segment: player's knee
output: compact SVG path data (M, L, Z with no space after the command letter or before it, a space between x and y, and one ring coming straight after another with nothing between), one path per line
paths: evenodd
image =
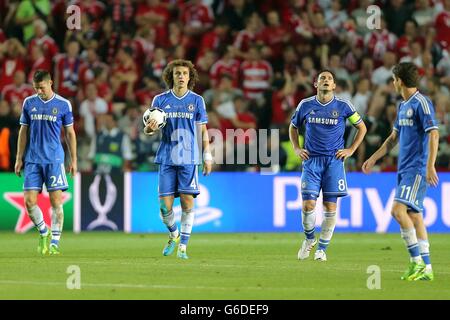
M401 212L397 210L393 209L391 212L391 216L397 221L400 221L402 216Z
M302 210L305 212L309 212L314 210L315 208L315 203L316 205L315 201L304 201L302 206Z
M33 199L25 198L25 205L27 209L28 213L29 212L35 207L36 207L37 203L35 199Z
M172 211L171 208L168 207L162 199L160 202L160 212L162 216L166 216Z

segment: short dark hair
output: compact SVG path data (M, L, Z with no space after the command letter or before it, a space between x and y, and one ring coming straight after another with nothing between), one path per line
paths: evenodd
M38 70L34 73L33 78L33 82L39 83L40 82L48 80L51 80L51 76L49 72L46 70Z
M320 74L325 73L323 72L327 72L331 74L333 78L333 80L336 84L336 80L337 81L335 73L329 69L323 69L321 70L317 73L316 82L318 81Z
M392 72L396 78L401 79L404 85L408 88L414 88L418 86L419 78L419 74L417 66L413 63L409 62L402 62L400 63L395 65Z

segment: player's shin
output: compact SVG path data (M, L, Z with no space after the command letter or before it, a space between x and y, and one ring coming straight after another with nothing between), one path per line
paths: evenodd
M44 221L43 214L39 206L35 205L35 206L29 209L28 210L28 214L30 218L34 224L41 235L43 235L47 234L48 230Z
M161 205L160 212L160 216L163 222L169 230L171 240L172 239L174 239L178 237L179 233L177 226L175 222L175 216L173 212L173 210L167 210L166 206L162 203Z
M318 250L322 250L325 251L330 242L331 239L335 228L336 222L336 212L324 212L324 219L321 226L321 230L319 242Z
M416 263L420 263L422 260L420 253L419 246L417 238L415 229L414 228L406 229L401 228L401 236L404 241L411 258L411 261Z
M316 214L314 209L311 211L302 211L302 222L303 228L306 238L310 240L314 239L315 235L315 230Z
M52 207L52 221L51 228L52 236L51 245L57 246L58 247L62 231L64 218L63 206L61 205L60 205L56 207Z
M181 235L180 248L186 247L188 243L191 233L194 221L194 213L192 209L185 209L187 210L183 210L181 220Z
M426 269L431 271L432 267L431 264L430 255L430 251L429 249L430 245L428 240L420 239L418 239L419 248L420 254L426 266Z

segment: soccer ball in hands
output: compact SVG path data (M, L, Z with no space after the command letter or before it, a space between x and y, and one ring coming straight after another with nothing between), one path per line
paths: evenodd
M162 128L166 125L167 117L166 113L161 109L159 108L149 108L144 112L143 117L143 122L145 127L149 121L153 119L157 121L159 130L160 129Z

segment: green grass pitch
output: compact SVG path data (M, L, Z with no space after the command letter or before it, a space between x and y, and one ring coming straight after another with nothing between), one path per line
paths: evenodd
M297 252L303 238L301 234L287 233L197 234L193 233L188 250L189 260L183 261L173 256L163 257L161 253L167 236L162 234L131 234L100 232L73 234L64 232L61 244L62 255L41 257L36 252L38 232L21 235L0 231L0 299L141 299L200 300L217 299L221 300L240 299L296 300L305 299L450 299L450 235L431 234L431 255L435 276L434 282L407 282L399 279L407 265L408 257L399 234L346 234L336 233L328 250L328 262L312 261L312 255L308 261L297 261ZM67 270L73 264L80 268L81 290L68 290L66 283L69 276ZM369 290L367 286L368 278L372 275L366 272L370 265L379 265L381 272L381 289Z

